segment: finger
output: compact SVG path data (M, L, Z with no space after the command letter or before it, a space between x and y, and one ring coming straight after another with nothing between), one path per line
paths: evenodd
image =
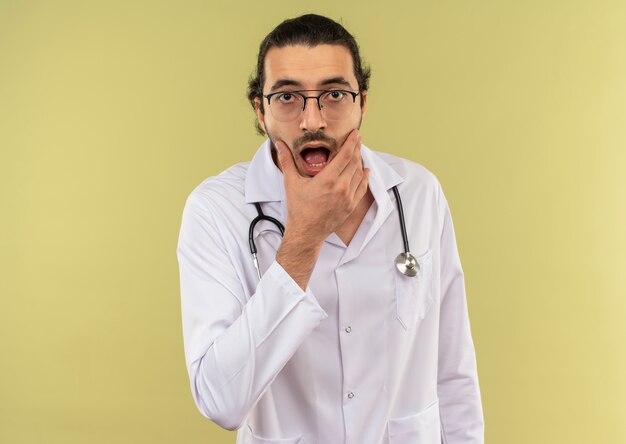
M361 155L361 144L359 138L359 142L355 145L352 157L351 157L350 161L344 170L348 172L348 174L354 174L355 171L359 170L363 170L364 167L363 162Z
M336 176L342 173L345 168L351 161L355 151L360 147L360 135L357 129L354 129L348 136L338 153L320 174L324 173Z
M340 176L346 174L350 177L358 170L362 170L363 166L361 156L361 139L359 134L356 143L352 146L346 146L346 151L351 150L352 154L347 164L344 168L340 173Z
M349 187L350 195L354 197L356 190L361 182L363 175L365 174L363 169L362 168L359 168L355 169L350 179L350 183Z
M297 169L291 151L286 144L286 143L281 140L275 142L275 146L277 150L277 156L280 168L285 178L295 176L293 175L298 175Z
M354 176L358 171L359 176L356 182L357 184L364 167L360 150L360 142L355 147L352 156L347 164L341 172L338 177L339 180L343 180L347 181L351 183L355 180ZM350 190L354 190L351 185Z
M354 197L355 201L360 201L363 197L367 191L368 187L369 177L370 173L370 169L365 167L364 172L364 173L358 186L355 192Z

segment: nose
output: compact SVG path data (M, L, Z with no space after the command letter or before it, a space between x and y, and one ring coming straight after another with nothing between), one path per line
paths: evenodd
M302 130L314 132L318 130L326 127L326 122L322 115L320 108L319 102L316 97L308 97L304 100L306 100L303 112L302 110L300 127ZM311 103L307 102L310 100L314 101Z

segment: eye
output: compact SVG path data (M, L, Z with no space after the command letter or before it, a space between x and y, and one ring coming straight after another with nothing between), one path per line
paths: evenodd
M283 104L287 104L295 102L297 100L297 96L291 93L281 93L276 95L276 100Z
M328 92L326 96L329 101L341 101L346 95L345 91L339 90L332 90Z

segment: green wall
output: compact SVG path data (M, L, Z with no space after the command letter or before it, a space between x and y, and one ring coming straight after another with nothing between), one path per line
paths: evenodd
M400 2L270 1L250 3L194 1L0 1L0 443L233 443L235 434L222 431L199 415L192 400L183 357L176 244L184 199L199 182L236 162L248 160L262 140L253 130L254 116L245 99L245 84L254 66L258 42L281 19L309 11L340 19L355 34L373 71L363 138L368 146L419 161L439 176L451 205L465 273L489 443L529 444L626 442L626 322L626 151L626 1L412 1Z

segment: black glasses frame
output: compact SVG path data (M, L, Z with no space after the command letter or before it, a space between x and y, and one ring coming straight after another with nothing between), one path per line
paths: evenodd
M353 99L353 103L357 102L356 101L356 97L360 95L360 91L356 92L340 89L331 89L327 90L308 90L286 91L280 91L268 94L262 96L267 99L268 105L271 107L270 101L273 96L280 94L292 94L300 96L303 100L303 104L302 113L306 108L306 106L308 99L316 99L317 101L318 108L321 112L322 106L320 100L323 95L332 92L339 92L346 93L351 95ZM307 96L302 93L306 92L320 92L320 94L316 96Z

